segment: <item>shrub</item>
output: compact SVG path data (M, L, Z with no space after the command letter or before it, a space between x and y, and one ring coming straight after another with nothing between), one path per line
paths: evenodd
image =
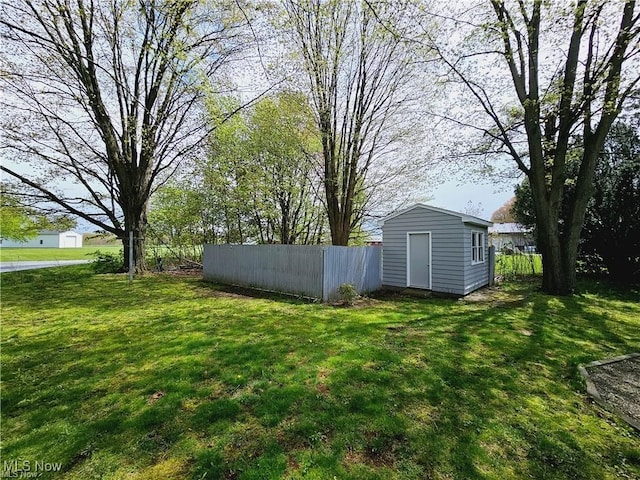
M358 296L355 285L346 283L340 285L338 289L343 305L353 306L355 300Z
M95 273L101 274L114 273L119 273L124 271L123 265L124 263L124 257L121 249L118 254L108 253L104 253L98 250L89 254L91 256L95 259L91 264L92 267Z

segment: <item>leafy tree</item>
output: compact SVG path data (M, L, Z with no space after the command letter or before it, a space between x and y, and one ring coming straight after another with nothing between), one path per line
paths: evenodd
M256 237L255 225L251 223L251 213L252 203L251 192L253 188L253 162L248 144L249 136L249 128L245 114L236 115L225 122L220 122L225 116L224 112L234 109L237 103L234 99L211 100L208 105L209 113L213 123L219 123L218 127L210 134L205 158L199 159L192 177L200 180L197 188L213 207L211 219L219 238L226 243L244 243L248 239Z
M512 197L503 205L493 212L490 219L492 222L501 223L513 223L516 221L513 215L512 210L516 198Z
M24 1L3 4L0 22L6 55L3 61L3 109L10 112L4 125L4 154L16 163L28 163L24 168L3 161L1 169L30 188L35 199L51 204L127 241L130 231L135 233L134 257L138 270L145 270L144 249L149 199L154 191L201 145L211 128L202 118L202 100L212 89L212 79L242 44L240 2L197 2L190 0L171 0L92 2L80 0ZM62 188L60 181L74 184ZM125 265L130 251L125 249Z
M200 258L203 244L209 241L207 233L211 227L205 221L203 217L204 205L204 199L199 190L188 184L174 180L164 185L158 189L152 198L149 216L149 236L156 244L170 247L170 253L177 256L181 260L184 256Z
M601 265L606 267L612 278L626 283L637 282L640 277L640 197L640 131L628 124L620 122L613 125L597 163L594 179L594 194L587 207L581 241L579 247L579 257L588 270L594 270ZM529 183L526 179L516 190L516 199L513 210L518 221L535 229L535 212ZM562 205L571 205L571 198L575 193L575 183L579 174L579 162L571 161L568 170L568 180L564 186ZM566 224L567 210L563 209L560 216L561 220L560 229Z
M595 193L588 207L581 248L584 253L599 254L612 277L627 283L640 282L640 129L619 122L612 128L597 165L594 180Z
M467 43L463 54L435 41L431 44L447 69L446 73L456 85L463 84L490 123L486 127L465 108L464 118L451 116L458 123L481 131L486 141L482 151L489 154L508 156L526 176L530 185L538 239L538 247L544 259L543 290L553 294L566 294L574 290L578 246L587 206L593 192L593 180L597 159L611 126L637 88L640 80L639 55L640 16L634 0L578 0L569 6L563 2L490 0L490 17L475 8L468 11L476 16L465 23L455 19L457 26L471 25L474 32L459 37L474 38L475 44ZM576 132L581 132L583 147L575 159L577 171L574 193L567 204L563 204L564 187L570 175L570 143ZM496 65L507 71L517 102L511 102L502 83L495 77Z
M39 230L53 230L64 231L74 229L77 223L74 219L67 215L51 215L47 216L21 203L20 197L11 186L4 184L0 184L0 238L22 242L37 236Z
M200 163L193 177L202 179L198 190L208 197L208 203L216 207L210 216L218 227L218 238L229 243L251 240L263 243L317 243L322 234L324 216L318 193L319 180L316 173L320 146L319 138L308 102L300 93L282 92L262 100L219 127L211 136L208 158ZM220 116L219 112L233 107L224 101L211 107L213 117Z
M319 179L316 173L320 148L319 138L311 110L305 97L295 92L281 92L262 100L219 125L209 138L208 156L198 161L190 174L161 188L153 197L150 218L152 233L162 241L174 246L221 242L240 243L255 241L262 243L318 243L323 234L324 211L319 194ZM209 100L209 109L214 123L225 116L225 112L238 107L234 99Z
M26 241L36 236L39 229L38 222L33 219L29 210L21 205L16 197L12 195L6 186L2 184L0 194L0 238L21 242Z
M521 184L517 185L514 192L515 194L515 199L511 211L516 222L531 229L534 236L536 235L535 222L535 211L532 198L531 189L528 179L525 178Z
M282 244L305 243L315 243L321 230L323 214L318 191L319 181L316 171L321 150L320 140L310 107L304 96L298 93L283 92L275 96L261 100L249 114L249 145L254 166L251 170L254 186L260 187L252 189L253 212L261 243L277 241Z

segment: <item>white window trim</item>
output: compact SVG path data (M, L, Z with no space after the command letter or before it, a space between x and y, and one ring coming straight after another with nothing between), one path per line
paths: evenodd
M486 262L486 253L485 249L486 233L482 231L476 230L471 230L471 265L477 265L482 264ZM478 252L482 258L481 260L474 260L474 252ZM480 245L473 245L473 240L475 234L479 240Z

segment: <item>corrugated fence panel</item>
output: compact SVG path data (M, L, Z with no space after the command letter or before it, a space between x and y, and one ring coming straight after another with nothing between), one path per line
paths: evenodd
M339 299L338 287L346 282L355 285L357 292L362 293L370 292L379 289L381 285L381 270L382 250L381 246L361 247L344 247L333 246L325 247L324 258L324 276L323 301L331 301Z
M371 292L381 287L381 276L382 249L378 246L374 247L305 246L293 245L205 245L203 263L205 280L257 288L318 298L325 301L339 299L338 289L341 284L348 283L354 284L358 293Z
M204 252L203 271L205 279L230 284L246 286L275 291L302 295L322 299L323 246L267 245L206 245Z

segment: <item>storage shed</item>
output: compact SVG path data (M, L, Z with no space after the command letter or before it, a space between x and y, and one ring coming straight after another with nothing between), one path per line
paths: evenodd
M409 208L392 214L382 220L383 241L383 286L423 289L455 295L466 295L475 290L490 284L493 269L490 263L487 240L487 229L493 223L476 217L423 204L417 204Z

